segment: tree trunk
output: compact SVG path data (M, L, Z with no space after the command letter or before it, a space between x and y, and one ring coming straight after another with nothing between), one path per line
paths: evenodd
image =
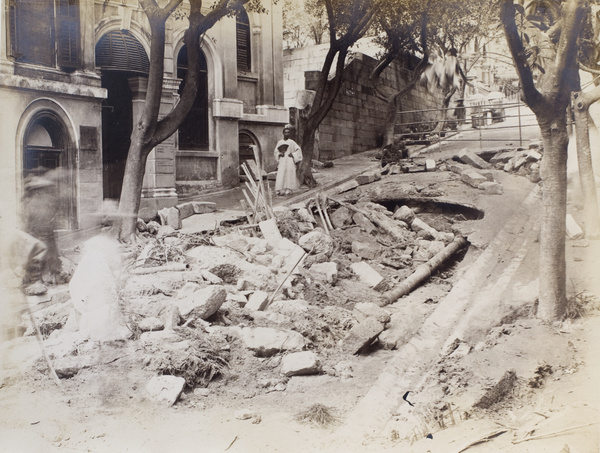
M121 195L118 211L118 220L115 226L118 238L123 242L129 242L136 231L137 215L141 200L141 195L146 162L149 152L145 152L141 143L136 138L134 134L127 159L125 169Z
M305 184L310 188L316 187L317 183L312 174L311 168L312 156L313 156L316 128L307 125L302 136L302 149L303 159L298 170L298 176L301 184Z
M542 184L543 192L540 240L539 293L538 317L549 321L561 318L565 312L566 304L566 264L565 260L566 210L566 199L567 175L566 171L568 140L565 114L558 118L538 119L543 139L545 152L542 163Z
M572 95L575 124L578 166L583 199L585 219L585 233L587 238L596 239L600 236L600 217L598 211L598 201L592 162L589 135L588 112L586 104L580 101L581 92L574 92Z
M438 133L443 131L448 115L449 110L448 109L450 102L452 97L457 90L453 87L449 92L445 94L442 106L441 118L438 122L436 126L432 131L434 133Z

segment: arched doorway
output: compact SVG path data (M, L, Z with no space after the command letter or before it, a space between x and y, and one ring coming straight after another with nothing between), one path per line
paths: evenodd
M131 80L147 76L150 62L142 45L132 34L124 30L107 32L96 44L96 66L100 69L102 87L107 89L108 97L103 101L102 110L103 188L104 198L119 199L120 197L125 165L128 153L133 125L133 104L134 94L131 88Z
M66 126L58 115L51 111L42 111L35 115L26 127L23 142L23 178L25 185L35 177L42 177L56 187L59 210L54 217L54 224L56 229L68 230L77 228L76 196L73 148Z
M239 149L239 155L240 177L246 176L241 167L242 163L250 161L250 166L254 168L253 162L257 164L253 147L255 148L260 159L262 159L261 152L258 142L254 135L247 131L240 131L238 135Z

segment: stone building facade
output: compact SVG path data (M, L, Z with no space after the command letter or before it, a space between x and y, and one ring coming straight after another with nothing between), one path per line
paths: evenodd
M143 106L149 62L150 38L147 18L135 0L0 0L2 11L0 26L0 108L1 180L3 220L18 218L24 183L28 178L49 169L57 169L62 207L60 229L71 230L93 226L104 199L118 199L134 119ZM153 150L148 160L144 181L142 205L158 208L176 205L181 198L209 189L238 185L240 160L252 157L251 144L263 154L267 170L276 167L271 153L290 114L283 101L282 31L281 4L264 0L267 15L244 11L236 17L224 18L205 34L200 44L204 59L200 89L193 109L179 131ZM161 111L165 115L177 103L188 56L182 40L187 22L183 13L180 19L168 19L166 34L165 73Z

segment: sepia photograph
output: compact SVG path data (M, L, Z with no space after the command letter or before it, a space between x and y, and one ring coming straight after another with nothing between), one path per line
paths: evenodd
M600 453L600 0L0 0L0 453L313 453Z

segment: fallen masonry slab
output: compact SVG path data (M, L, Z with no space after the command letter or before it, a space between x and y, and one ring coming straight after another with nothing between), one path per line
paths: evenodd
M434 171L436 168L436 164L435 160L431 159L426 159L425 162L425 170L428 172Z
M500 163L505 164L519 153L518 151L502 151L500 152L499 152L490 159L490 164L495 164Z
M408 224L409 225L412 223L416 216L413 210L409 207L405 205L403 205L394 212L393 217L395 220L399 220L404 222Z
M457 155L458 159L462 162L478 169L488 169L492 168L492 165L484 160L474 153L463 148Z
M542 159L542 154L539 153L539 152L532 150L531 150L527 153L526 157L527 161L532 162L537 162Z
M340 185L336 188L337 193L343 193L354 189L358 187L359 183L354 179L349 181L348 181Z
M351 246L352 248L352 252L359 257L364 259L373 260L380 255L380 248L370 243L361 242L357 241L353 241Z
M324 280L331 284L335 283L337 280L338 269L337 268L337 263L333 262L324 262L322 263L317 263L313 264L310 268L310 272L313 277L318 280Z
M146 390L152 399L167 406L171 406L176 402L180 395L185 384L185 378L167 375L160 376L155 376L147 383Z
M317 354L311 351L303 351L288 354L283 357L281 367L281 374L289 377L294 376L316 374L320 373L323 370Z
M265 309L267 305L269 298L269 293L262 291L254 291L251 295L246 306L246 308L257 311L261 311Z
M334 211L334 212L330 214L330 219L333 225L336 229L340 228L344 226L352 224L352 214L350 210L343 206Z
M367 263L363 262L354 263L350 266L353 272L358 276L359 280L366 284L370 287L376 290L383 288L384 284L384 278L374 269Z
M194 208L192 204L190 203L185 203L181 204L176 206L176 207L179 211L181 220L188 218L195 214Z
M220 285L212 285L205 288L195 291L184 298L174 301L179 309L181 315L185 320L191 317L195 318L206 319L213 315L221 306L225 302L227 295L226 289Z
M201 214L215 212L216 210L216 203L212 202L200 202L194 201L189 203L193 206L194 212L196 214Z
M486 177L474 170L466 170L461 173L461 180L467 184L475 188L478 188L479 184L483 183L488 181Z
M355 305L353 312L354 317L361 322L365 320L369 317L375 318L379 323L385 324L389 322L391 317L389 312L383 308L374 303L370 302L362 302Z
M377 227L371 222L367 216L361 213L355 213L352 218L355 224L358 225L369 234L373 234L372 233L377 231Z
M175 207L168 208L164 208L157 212L161 220L161 224L164 225L169 226L176 230L181 229L182 225L181 224L181 220L179 210Z
M502 195L503 193L503 186L500 184L496 182L487 181L480 184L479 183L478 189L482 190L489 194Z
M384 328L383 324L373 317L369 317L352 327L345 338L341 340L341 346L344 351L351 354L358 354L364 347L368 346L383 332Z
M265 327L258 327L254 328L248 327L243 328L234 328L234 330L239 330L240 335L247 348L254 352L258 357L268 357L283 351L298 351L303 349L306 343L304 338L300 333L289 330L281 330Z
M356 177L355 179L358 184L359 185L363 185L372 183L381 179L381 174L378 170L374 170L362 174Z

